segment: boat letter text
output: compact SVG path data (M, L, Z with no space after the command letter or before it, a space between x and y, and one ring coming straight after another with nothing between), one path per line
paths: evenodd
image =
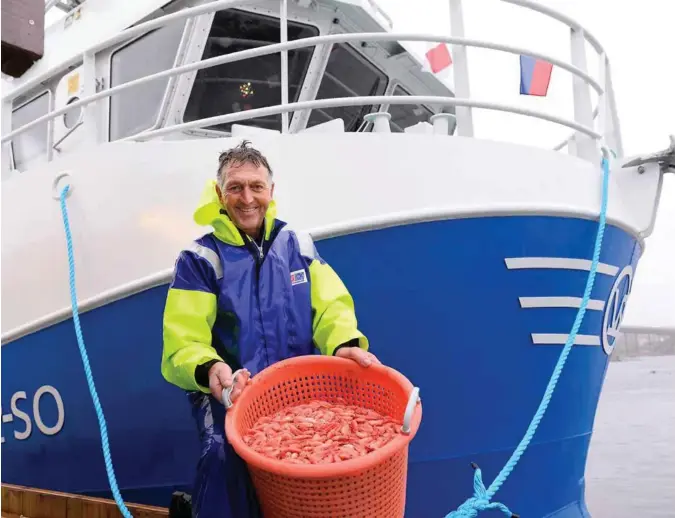
M13 435L16 440L24 440L30 437L35 426L42 434L50 436L56 434L63 428L65 416L63 400L57 389L49 385L42 385L30 398L25 391L18 391L13 394L10 401L10 413L2 412L3 434L0 442L5 443L5 424L13 423ZM48 398L52 398L56 406L56 419L45 420L42 414L45 405L49 405Z

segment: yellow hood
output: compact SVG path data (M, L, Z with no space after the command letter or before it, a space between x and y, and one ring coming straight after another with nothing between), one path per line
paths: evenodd
M205 226L209 225L213 227L215 236L226 243L238 246L242 246L245 244L239 231L229 216L225 213L221 212L224 208L218 197L216 190L216 180L209 180L206 185L202 193L199 204L194 213L194 220L198 225ZM265 220L265 239L269 239L273 228L277 213L275 200L271 200L266 213Z

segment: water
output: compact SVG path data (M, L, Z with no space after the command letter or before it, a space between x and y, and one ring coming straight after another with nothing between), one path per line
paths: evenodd
M588 508L594 518L675 518L675 356L654 356L628 359L610 363L604 388L600 399L586 472Z

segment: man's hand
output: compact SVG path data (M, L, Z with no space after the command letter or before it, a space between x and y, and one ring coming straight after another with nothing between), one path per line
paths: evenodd
M218 362L211 366L208 373L209 385L210 390L213 397L222 402L222 394L224 389L233 385L233 374L231 368L225 362ZM234 402L246 385L250 376L247 370L244 369L237 379L236 385L232 391L230 399Z
M212 365L208 372L209 386L212 395L219 401L221 401L223 389L231 386L233 382L231 368L225 362L219 362Z
M364 367L368 367L372 364L382 364L375 355L358 347L341 347L335 354L335 356L343 358L352 359Z

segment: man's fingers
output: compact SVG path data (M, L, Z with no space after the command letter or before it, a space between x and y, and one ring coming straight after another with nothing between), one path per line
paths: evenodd
M218 362L209 369L209 387L213 396L219 400L221 399L223 390L224 389L232 385L232 372L230 367L224 362Z
M214 376L209 382L209 386L211 393L213 397L220 401L222 396L223 389L224 389L218 379Z
M227 388L231 387L230 399L233 403L238 398L250 380L250 373L247 369L243 369L237 373L236 382L233 373L223 371L223 375L218 379L223 386L223 388Z
M230 399L234 402L240 395L242 391L241 387L235 386L232 391L230 395Z
M372 364L372 360L370 356L369 356L367 352L360 349L356 350L359 351L354 354L355 358L362 366L367 367L371 365Z
M231 386L233 382L232 371L228 365L223 362L213 365L210 375L214 377L219 384L224 388Z
M374 354L359 348L351 348L350 355L353 359L363 366L367 367L373 364L381 364L381 363Z
M233 379L231 371L230 373L220 371L216 373L218 380L224 389L225 388L230 387L233 383Z
M374 354L359 348L355 347L345 347L338 350L337 356L344 358L352 359L364 367L368 367L373 364L377 364L381 365L381 363Z

